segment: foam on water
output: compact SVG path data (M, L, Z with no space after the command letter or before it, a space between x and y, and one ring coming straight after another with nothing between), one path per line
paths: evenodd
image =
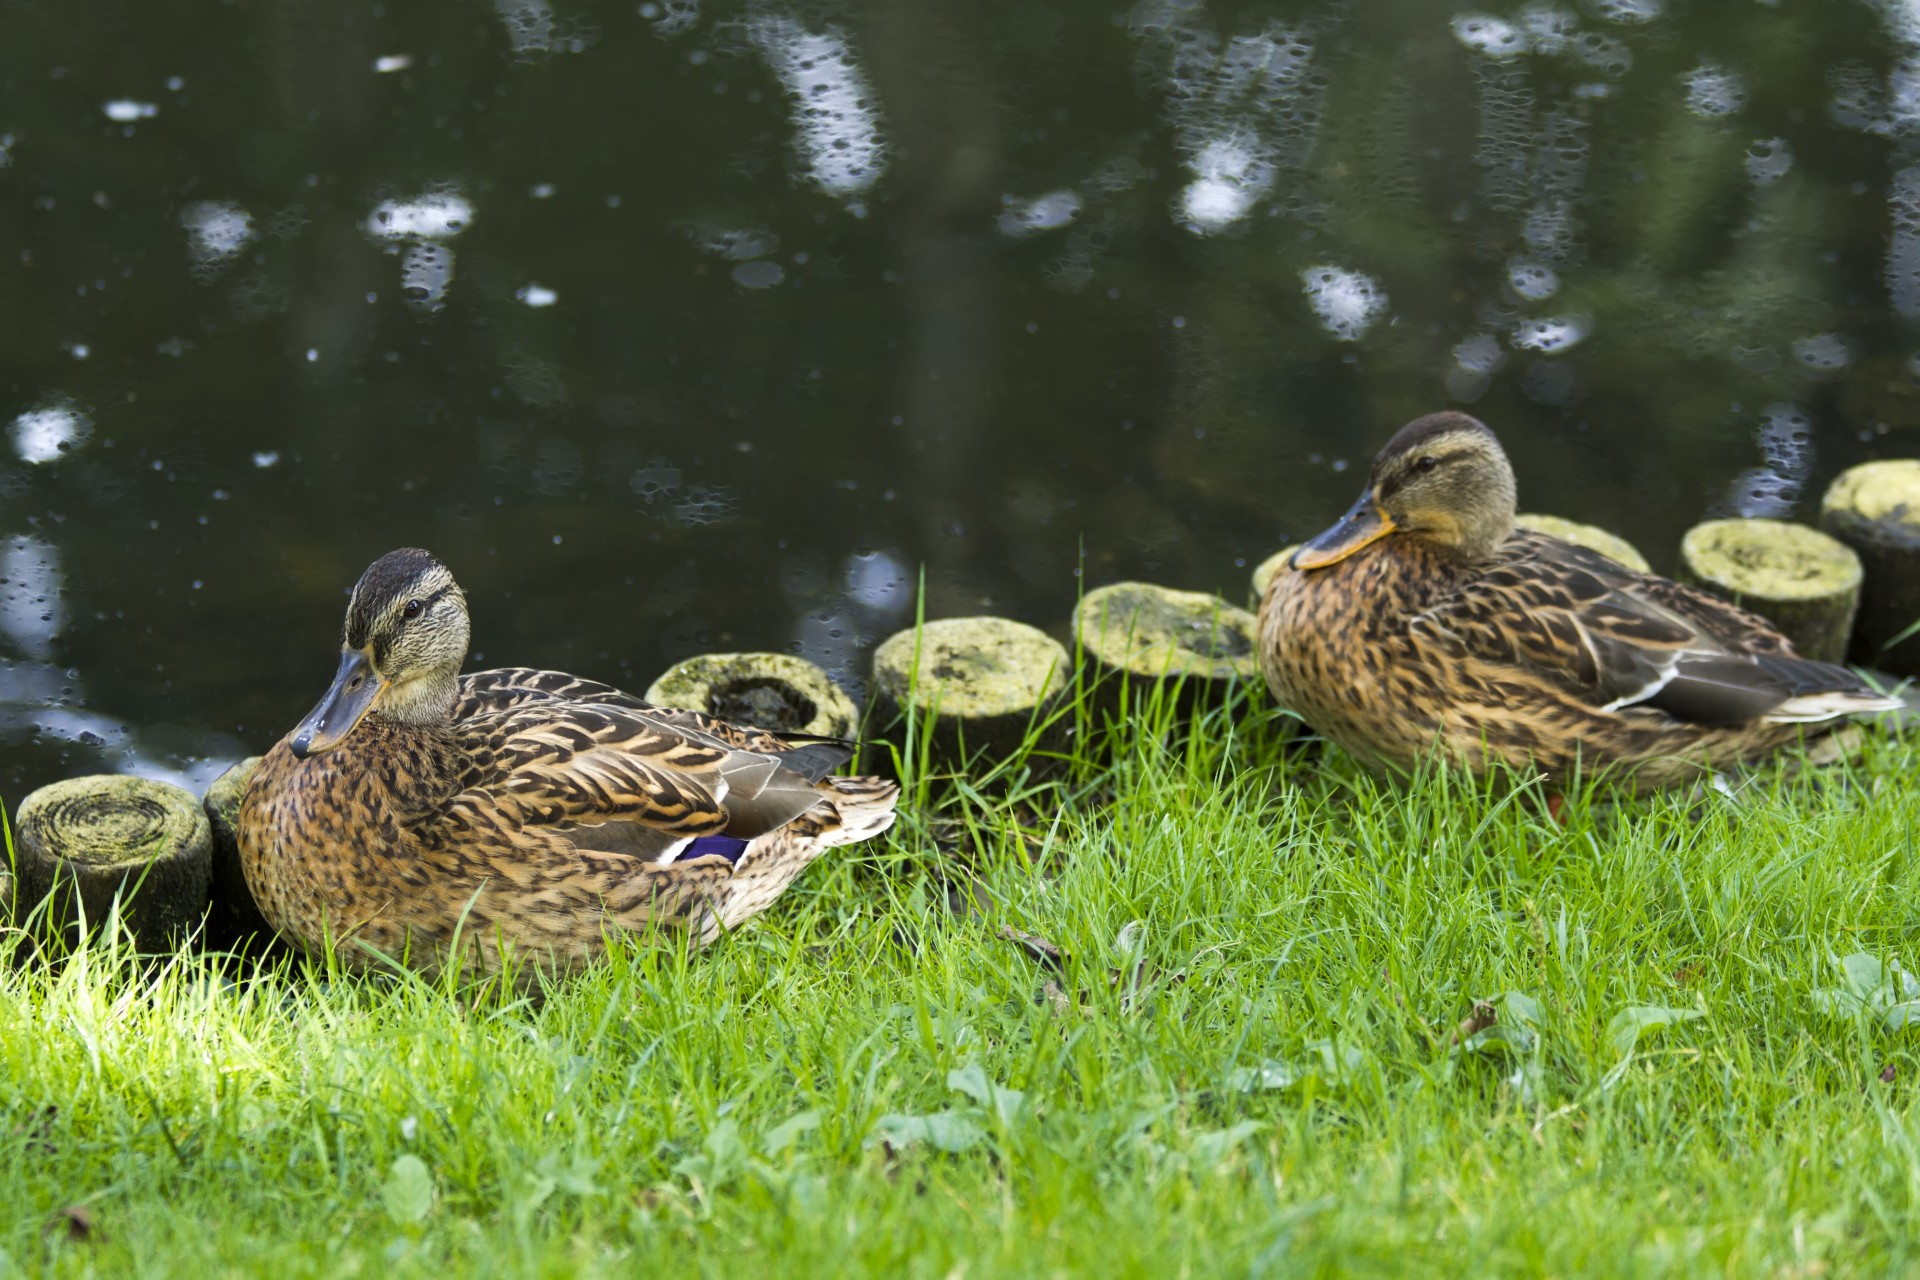
M435 312L443 307L454 276L454 254L450 247L433 242L422 242L407 246L401 256L401 294L412 308L425 312Z
M1745 159L1745 167L1751 181L1757 186L1770 185L1785 176L1793 166L1793 154L1790 146L1784 138L1757 139L1749 146Z
M1687 106L1695 114L1709 118L1724 116L1739 110L1746 102L1747 92L1743 78L1716 62L1704 60L1699 66L1683 75L1682 80L1687 88Z
M1079 195L1071 189L1062 189L1025 200L1009 195L1003 197L1004 210L997 218L997 225L1002 234L1015 238L1024 238L1038 233L1068 226L1078 219L1084 206Z
M55 462L84 443L91 431L91 423L88 417L70 403L58 402L22 413L13 420L11 435L15 451L22 460L35 465Z
M1300 275L1309 305L1324 329L1340 341L1355 341L1364 335L1388 305L1388 297L1377 281L1362 273L1331 265L1322 265L1303 270Z
M456 191L428 192L412 199L383 201L374 208L365 225L368 232L378 237L391 240L425 239L430 240L450 239L462 233L471 223L473 216L472 204Z
M1131 30L1150 44L1164 84L1177 143L1192 178L1175 199L1175 218L1196 234L1218 233L1245 219L1272 190L1281 174L1305 167L1317 142L1327 85L1315 62L1317 43L1312 27L1273 26L1226 40L1205 21L1205 8L1172 0L1143 0L1131 16Z
M189 204L181 213L181 225L188 235L189 251L195 274L204 278L215 272L257 238L252 216L237 203L229 201L199 201Z
M845 198L866 191L886 168L887 156L874 93L846 38L834 27L812 32L788 17L765 17L748 24L749 36L785 87L791 101L798 149L809 181L826 194Z
M1558 354L1572 348L1587 337L1591 329L1591 319L1583 314L1557 317L1529 318L1518 321L1511 334L1511 343L1518 349L1535 351L1545 354Z
M53 642L64 624L64 611L60 597L62 582L59 549L31 535L17 535L0 542L0 634L19 655L45 662L51 655Z

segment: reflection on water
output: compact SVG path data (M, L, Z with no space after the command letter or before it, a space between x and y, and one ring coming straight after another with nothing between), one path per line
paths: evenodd
M1134 576L1238 594L1246 566L1336 516L1365 461L1398 422L1445 404L1472 405L1510 444L1527 506L1619 528L1665 564L1682 528L1710 512L1803 518L1829 476L1858 460L1920 451L1920 11L1896 0L1680 6L1647 0L1410 5L1399 0L875 5L564 0L227 6L201 13L83 0L10 12L0 116L0 326L0 794L101 766L198 779L289 726L324 686L346 589L373 556L406 542L431 546L458 572L474 604L476 661L557 665L638 687L699 649L786 648L859 681L870 646L911 618L924 579L930 614L999 611L1059 630L1078 587Z

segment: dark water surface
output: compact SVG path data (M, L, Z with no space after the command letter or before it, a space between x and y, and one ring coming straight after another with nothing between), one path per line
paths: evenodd
M315 700L331 671L344 592L371 557L405 542L435 549L470 592L478 661L556 665L642 688L670 661L708 648L790 648L858 679L869 647L909 619L922 565L932 613L996 611L1058 628L1079 586L1134 575L1243 597L1247 566L1339 513L1385 434L1420 411L1468 403L1508 441L1529 507L1613 526L1666 566L1681 529L1709 511L1804 515L1830 474L1865 457L1920 454L1920 5L1835 0L1612 0L1457 9L1423 0L1261 5L943 0L810 6L568 0L284 0L184 5L8 0L0 64L0 796L96 766L204 780L230 757L265 747Z

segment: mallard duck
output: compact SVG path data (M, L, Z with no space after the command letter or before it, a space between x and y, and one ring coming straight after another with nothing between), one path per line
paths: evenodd
M1365 491L1338 523L1297 549L1262 600L1259 642L1263 673L1275 696L1319 732L1368 762L1405 768L1431 749L1478 773L1492 761L1546 774L1550 784L1606 769L1631 770L1635 786L1650 789L1697 779L1703 771L1754 759L1802 737L1827 731L1848 714L1898 707L1844 667L1803 659L1765 620L1704 592L1624 567L1598 553L1515 525L1516 485L1512 467L1491 430L1467 414L1445 411L1412 421L1393 436L1374 461Z
M266 755L246 790L237 821L240 858L249 887L265 918L284 936L312 952L331 942L337 955L362 968L386 958L432 973L453 959L492 973L510 948L534 971L565 972L593 960L615 935L679 931L706 942L765 908L823 850L876 837L892 824L898 787L883 779L829 775L852 756L850 743L742 728L698 713L652 706L613 687L551 671L507 668L460 676L470 637L466 598L448 570L427 552L407 547L375 560L356 584L347 608L339 669L321 702Z

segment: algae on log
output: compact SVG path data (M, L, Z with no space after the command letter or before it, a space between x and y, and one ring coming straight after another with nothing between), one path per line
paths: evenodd
M1842 473L1825 492L1820 519L1822 528L1855 550L1863 564L1864 580L1850 655L1853 661L1906 677L1920 675L1920 592L1920 459L1896 459L1863 463Z
M15 832L19 911L25 916L47 900L44 933L60 931L76 937L82 909L89 928L98 927L119 895L122 924L141 950L162 950L201 925L209 904L211 834L199 801L179 787L153 780L112 775L94 775L52 783L31 794L17 811Z
M647 702L710 714L727 721L774 731L797 732L840 738L853 737L858 724L858 713L850 698L819 666L797 656L779 653L724 653L699 655L676 664L654 682L644 695Z
M252 756L232 766L211 784L202 803L211 833L211 908L208 918L208 944L217 947L241 947L253 938L263 943L275 937L275 930L262 916L246 882L237 845L237 814L249 783L262 758Z
M1257 614L1262 606L1267 590L1273 581L1286 566L1288 560L1301 544L1296 543L1284 547L1259 563L1250 576L1250 586L1249 609Z
M1045 725L1069 684L1070 660L1064 646L1034 627L996 616L937 620L893 635L875 651L873 673L876 725L897 734L911 707L931 750L938 758L959 763L977 755L1003 759L1018 750L1034 727L1042 727L1042 743L1052 746L1065 737L1064 724Z
M1087 592L1074 614L1073 629L1081 650L1099 677L1117 675L1140 688L1164 679L1182 681L1182 698L1196 702L1214 698L1240 683L1258 680L1256 649L1257 623L1252 615L1208 593L1179 591L1147 583L1121 582Z
M1521 513L1514 518L1517 525L1597 552L1638 573L1651 573L1650 563L1631 543L1605 529L1542 513Z
M1846 654L1862 579L1860 560L1844 543L1807 526L1765 519L1721 519L1697 524L1684 535L1681 545L1681 580L1707 589L1767 619L1792 642L1799 655L1826 662L1841 662Z

